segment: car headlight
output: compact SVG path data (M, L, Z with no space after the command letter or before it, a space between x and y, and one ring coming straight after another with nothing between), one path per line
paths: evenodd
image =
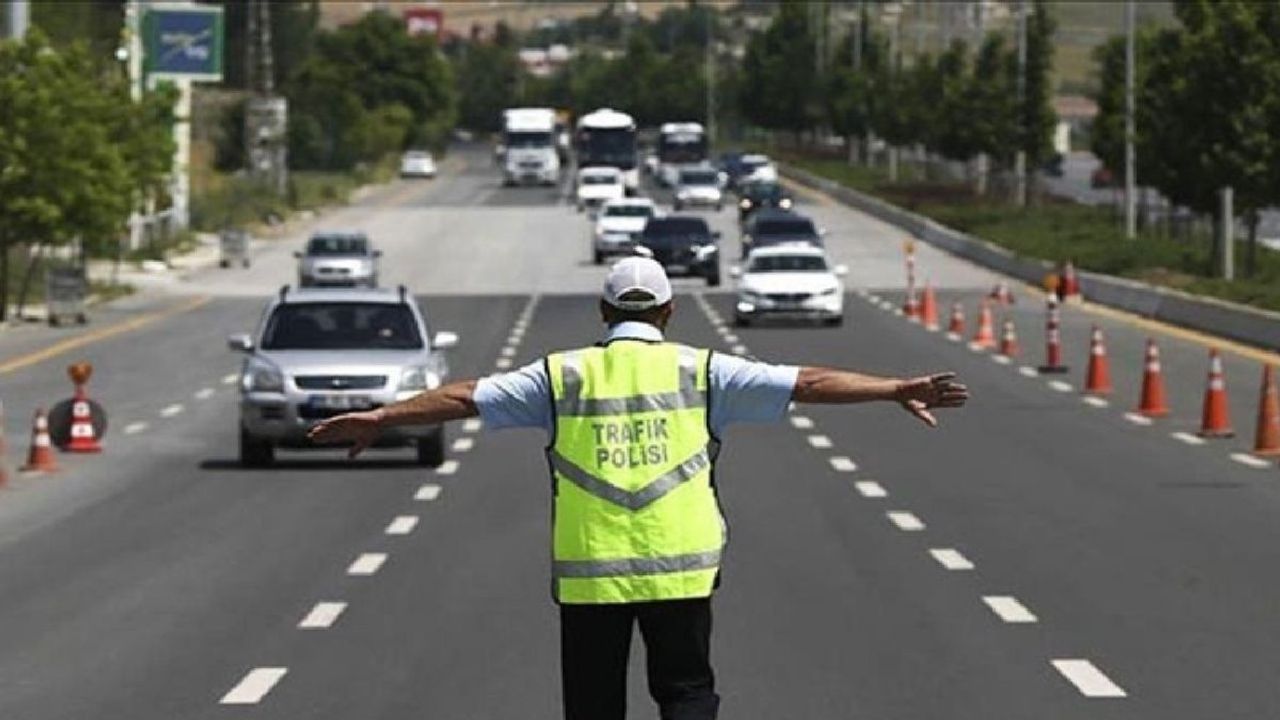
M701 260L713 255L718 252L718 247L713 244L706 244L708 245L694 246L692 249L699 260Z
M400 381L399 390L422 391L437 388L440 384L440 376L428 366L412 366L405 369Z
M783 209L790 209L792 205L792 200L789 198L784 198L779 201L779 207Z
M752 204L749 199L744 198L740 201L739 206L741 209L746 210L750 208Z
M761 293L751 290L741 290L739 293L739 299L756 305L762 298Z
M262 360L252 360L242 377L242 387L245 392L283 392L283 376L279 369L273 365Z

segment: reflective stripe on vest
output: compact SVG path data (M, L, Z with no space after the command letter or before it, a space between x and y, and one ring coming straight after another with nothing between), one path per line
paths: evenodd
M639 490L628 492L582 469L553 449L549 455L554 470L585 491L594 496L630 510L639 510L661 498L709 467L711 463L709 449L705 446L671 470L659 476Z
M717 568L720 563L722 551L718 549L712 551L665 557L591 561L585 560L553 562L553 573L556 578L598 578L631 575L649 575Z

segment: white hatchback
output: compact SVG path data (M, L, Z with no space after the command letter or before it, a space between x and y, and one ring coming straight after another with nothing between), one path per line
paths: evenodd
M429 151L411 150L403 154L401 160L400 175L405 178L415 177L435 178L437 170L433 155Z
M819 320L825 324L834 326L843 323L844 286L841 278L848 272L844 265L831 267L823 249L807 245L789 244L756 249L749 254L743 267L735 267L730 271L738 280L737 300L735 306L735 324L745 326L757 319L769 317Z
M610 199L601 208L596 217L592 235L593 260L595 264L600 264L609 256L614 255L633 254L637 240L649 219L657 215L657 209L653 199L641 197Z
M576 204L578 211L597 208L609 200L623 198L626 194L623 173L615 167L587 167L578 171L576 187Z

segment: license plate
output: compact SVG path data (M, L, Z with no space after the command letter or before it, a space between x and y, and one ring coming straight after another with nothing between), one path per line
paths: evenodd
M680 264L670 264L665 267L669 274L679 274L688 272L688 266Z
M330 395L313 395L309 397L308 403L313 407L328 410L362 410L372 407L372 401L369 396L361 395L332 394Z

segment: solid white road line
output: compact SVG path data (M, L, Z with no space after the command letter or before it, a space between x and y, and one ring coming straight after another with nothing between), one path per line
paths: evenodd
M1205 439L1193 434L1185 432L1174 432L1170 434L1172 438L1189 445L1196 446L1205 445Z
M1127 693L1087 659L1055 659L1050 662L1054 667L1086 697L1101 698L1120 698L1127 697Z
M832 447L832 442L829 437L822 435L810 435L807 439L810 445L815 448L824 449Z
M440 466L436 468L436 473L440 475L449 475L454 474L458 469L460 463L456 460L450 459L443 462Z
M229 385L236 383L239 377L239 373L232 373L224 376L221 379L222 384Z
M452 445L452 450L455 452L468 452L474 445L474 439L470 437L463 437L455 440Z
M135 434L143 431L147 429L148 423L140 421L127 424L122 431L127 435Z
M173 417L183 412L184 410L184 406L180 404L172 404L162 409L159 414L163 417Z
M921 531L925 529L924 523L912 513L903 511L891 511L886 513L889 520L897 526L900 530L912 532L915 531Z
M790 418L791 425L798 429L810 429L814 427L814 423L812 419L806 416L795 415Z
M1152 425L1154 421L1152 418L1133 412L1124 414L1124 418L1131 423L1142 426L1148 426Z
M384 563L388 556L384 553L364 553L355 559L348 568L347 574L354 576L370 576L376 573Z
M437 499L441 491L441 486L428 483L419 487L415 494L414 499L417 501L433 501Z
M193 398L200 400L204 400L210 398L215 392L213 388L206 387L201 389L195 393L194 392Z
M238 705L255 704L259 703L284 676L289 671L285 667L260 667L252 670L234 687L221 698L220 704Z
M298 629L325 629L331 627L337 620L348 605L344 602L318 602L298 625Z
M1097 408L1105 408L1111 404L1107 399L1090 395L1082 396L1082 402L1087 405Z
M1233 461L1253 468L1262 469L1270 468L1273 465L1268 461L1248 453L1234 453L1230 456Z
M419 521L418 516L406 515L402 515L393 519L385 529L385 534L390 535L408 535L414 530Z
M983 596L983 600L997 616L1007 623L1034 623L1038 621L1037 617L1015 598L1011 596Z
M495 367L499 369L504 370L511 368L514 362L509 358L503 357L496 360Z
M957 550L949 548L935 548L929 550L930 555L946 569L953 571L965 571L974 569L974 564L970 561Z
M835 456L828 459L833 469L839 472L855 472L859 466L850 458L846 456Z
M468 418L463 422L462 427L463 431L469 433L475 433L481 430L483 426L483 421L479 418Z
M1073 386L1067 382L1058 380L1054 380L1047 383L1050 388L1057 392L1066 393L1073 392L1074 390Z
M1034 378L1039 376L1039 372L1033 367L1024 365L1018 368L1018 373L1026 377Z
M860 494L864 497L871 498L882 498L887 497L888 493L877 481L859 481L855 483L855 487Z

